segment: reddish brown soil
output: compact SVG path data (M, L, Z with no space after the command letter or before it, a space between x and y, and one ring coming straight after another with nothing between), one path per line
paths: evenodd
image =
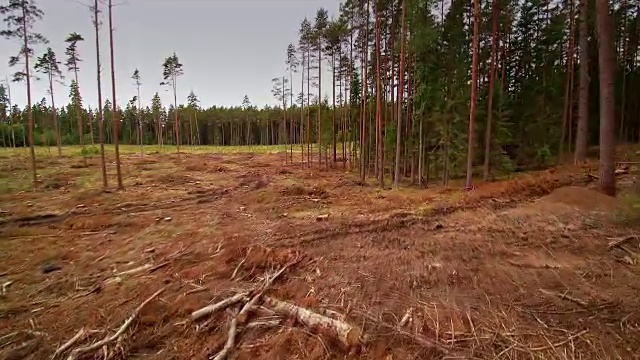
M379 190L370 185L360 186L353 175L339 168L322 171L284 164L282 155L199 155L127 157L123 159L127 190L104 192L93 189L100 184L96 159L86 168L76 167L77 159L53 160L58 170L43 180L37 191L0 195L4 220L0 220L0 284L13 281L0 300L0 355L7 359L46 359L81 328L113 333L142 301L162 287L166 287L160 298L149 303L117 346L109 347L108 358L153 359L206 359L220 351L226 341L229 313L216 313L211 323L199 329L189 318L190 312L261 283L265 272L281 267L297 255L303 259L281 276L266 294L330 316L342 316L346 322L362 327L365 335L360 345L348 350L330 336L289 320L276 327L244 329L238 336L231 359L353 359L500 358L521 359L635 358L640 352L640 267L627 251L607 248L608 238L633 233L633 229L621 227L611 215L618 209L616 202L584 187L586 178L578 169L567 168L530 174L507 181L479 185L472 191L430 189ZM105 284L114 274L148 264L159 268L127 275ZM396 325L410 308L411 320L399 331ZM58 264L62 269L46 274L40 271L45 264ZM1 164L7 170L29 172L17 163ZM81 344L100 340L106 333L94 333ZM639 245L632 241L626 248L637 255ZM102 351L87 354L86 359L105 357Z

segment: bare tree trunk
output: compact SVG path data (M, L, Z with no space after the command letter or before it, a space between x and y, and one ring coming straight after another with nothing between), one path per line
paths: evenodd
M98 0L94 0L94 21L95 33L96 53L97 73L98 107L97 111L98 119L98 134L100 147L101 163L101 170L104 189L108 187L108 180L107 176L104 143L104 119L101 84L101 65L100 54L99 31L99 20L98 16L99 12L98 5Z
M580 67L579 84L578 123L576 139L576 145L574 163L580 165L586 162L588 139L589 103L589 86L588 45L588 0L581 0L579 18L580 22L579 45L579 59Z
M180 151L180 145L181 141L180 134L180 126L178 113L177 100L176 78L174 75L172 82L172 86L174 98L174 121L175 133L177 152L179 155Z
M375 9L376 13L375 34L376 40L376 121L376 154L377 174L380 188L384 188L384 167L382 149L382 121L381 76L380 62L381 60L381 54L380 13L379 4L377 4Z
M471 93L470 116L468 135L468 151L467 164L466 187L469 188L472 186L473 165L473 155L475 118L477 89L478 69L478 53L479 31L479 7L478 0L474 0L474 28L473 47L472 66Z
M572 103L572 94L573 54L574 41L573 37L574 31L574 2L571 0L570 5L569 20L570 18L569 43L567 53L567 76L565 90L565 100L563 116L563 122L561 132L561 137L559 147L559 151L558 162L560 163L563 161L565 138L566 131L568 126L571 127L571 123L569 114ZM571 139L569 139L569 144L571 144Z
M490 61L490 70L489 91L486 129L485 138L484 168L483 171L483 180L488 182L490 170L491 147L493 111L494 83L496 70L495 70L497 58L496 54L497 42L497 33L498 17L499 13L497 0L493 0L492 19L493 24L492 27L492 37Z
M621 9L623 9L623 27L620 31L621 34L623 34L621 41L620 39L622 50L622 79L621 102L620 117L619 138L621 142L628 140L624 136L625 115L626 99L627 64L627 56L626 52L627 48L626 40L627 38L626 34L628 29L627 28L627 5L625 0L622 0ZM637 14L638 20L640 23L640 14Z
M335 69L336 65L335 54L335 49L333 49L331 54L332 58L332 118L332 140L333 162L334 167L337 160L336 130L336 105L335 101L336 73Z
M364 182L368 171L368 163L369 151L367 139L367 112L368 106L367 102L368 92L368 64L369 34L370 0L366 0L366 11L365 36L363 40L363 59L362 68L363 72L362 81L362 120L361 143L361 181Z
M395 158L394 181L394 187L398 187L400 177L401 145L402 135L401 137L402 129L402 124L404 85L405 61L406 24L406 0L402 0L401 41L400 66L399 71L399 81L397 91L397 115L396 138L396 151Z
M318 128L318 165L319 169L321 168L322 158L322 123L321 125L322 117L322 92L321 94L322 82L321 84L322 78L321 76L322 72L322 46L321 37L319 37L317 46L318 48L318 99L317 130Z
M307 49L307 157L308 167L311 167L312 160L311 151L312 153L311 132L311 119L310 86L310 60L311 54L310 49L312 45L308 44Z
M142 156L144 155L143 148L143 135L142 130L143 130L141 114L141 107L140 90L140 86L138 81L137 88L137 93L138 107L137 111L138 125L138 138L140 151L140 155Z
M615 196L616 190L614 171L615 119L614 69L615 59L612 44L612 36L611 38L612 25L609 13L609 4L608 0L596 0L596 10L597 28L599 51L600 89L600 172L599 183L600 191L607 195Z
M28 3L24 0L22 3L22 17L23 23L22 23L24 55L25 61L25 71L27 87L27 108L28 130L28 135L30 150L33 186L35 187L37 183L37 178L36 161L33 135L34 125L34 121L32 109L31 84L30 71L29 56L28 37L27 14L26 8Z
M304 136L305 132L304 121L305 97L304 89L305 71L305 60L304 49L302 52L301 67L302 65L301 74L301 101L300 124L300 135L301 157L301 167L304 168Z
M114 53L113 30L113 9L112 0L109 0L109 17L110 39L110 50L111 68L112 90L113 116L112 114L113 122L113 134L115 150L116 166L118 189L124 189L122 177L119 150L119 120L117 116L116 86L115 73L115 60Z

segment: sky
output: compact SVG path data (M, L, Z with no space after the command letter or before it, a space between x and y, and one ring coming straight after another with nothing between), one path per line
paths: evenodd
M299 25L306 15L312 22L318 8L323 7L328 10L329 16L338 15L339 0L114 0L113 11L117 102L124 107L137 91L131 76L137 67L140 72L142 85L140 90L143 106L150 104L151 97L158 92L165 106L173 102L172 92L161 86L163 60L175 52L183 65L184 75L177 80L178 103L185 103L190 91L194 91L205 108L211 106L240 106L245 93L254 106L273 105L277 103L271 93L273 77L280 77L286 73L286 48L290 42L297 46ZM81 57L79 83L85 106L95 107L97 103L97 86L95 38L91 12L87 5L93 5L93 0L36 0L36 4L46 13L33 29L49 39L49 44L33 46L36 56L41 56L50 46L64 64L65 39L69 33L77 32L86 39L77 46ZM106 0L100 0L102 27L100 31L103 99L112 99L110 70L108 21ZM0 79L11 78L11 74L21 69L8 67L9 55L17 54L20 44L15 40L0 39ZM57 106L68 104L69 84L73 76L63 66L64 84L54 84L54 98ZM49 105L48 82L41 74L40 80L33 82L32 95L34 102L46 97ZM26 84L22 83L10 83L12 101L22 107L26 102ZM331 79L323 74L323 94L329 94ZM294 95L299 92L300 77L293 76Z

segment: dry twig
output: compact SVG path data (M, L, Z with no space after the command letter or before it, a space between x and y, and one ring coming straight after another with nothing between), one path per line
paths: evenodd
M247 315L251 308L255 306L260 298L262 297L265 292L281 274L283 274L286 269L300 261L300 257L298 255L295 260L289 263L272 275L266 275L265 283L264 284L251 299L251 300L246 303L240 311L238 315L238 321L242 324L246 321Z
M237 321L238 310L236 309L230 323L227 340L223 348L212 360L223 360L227 357L228 353L235 345L235 340L237 332L237 325L238 319Z
M540 291L548 295L556 296L557 297L561 299L570 301L575 303L583 307L588 307L588 303L586 301L567 295L568 294L554 292L543 289L540 289Z
M248 292L243 292L235 295L231 297L225 299L219 302L202 308L193 312L192 312L191 316L194 321L220 310L224 309L243 300L248 296Z
M75 360L80 355L84 353L98 349L116 340L122 336L138 315L144 306L145 306L154 299L167 288L166 287L157 291L143 302L136 308L132 314L123 324L114 335L105 337L104 339L91 345L74 349L70 354L67 360Z
M86 333L85 329L81 328L71 339L59 347L54 353L52 357L52 359L53 359L71 347L76 342L80 340Z

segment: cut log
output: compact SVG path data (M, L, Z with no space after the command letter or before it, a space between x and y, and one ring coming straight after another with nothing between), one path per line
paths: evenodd
M338 338L340 342L348 348L352 348L359 343L362 333L361 329L356 326L353 326L341 321L336 320L295 305L269 297L264 297L264 304L279 314L293 318L312 329L317 329L325 330Z

